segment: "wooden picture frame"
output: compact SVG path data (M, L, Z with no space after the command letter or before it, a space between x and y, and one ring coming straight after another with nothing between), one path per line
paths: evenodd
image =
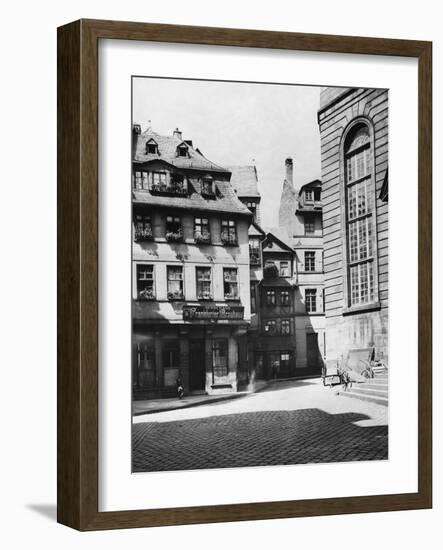
M432 256L431 190L432 164L432 46L431 42L342 36L321 35L94 20L80 20L58 28L58 522L80 530L90 530L265 519L428 508L432 507L432 377L431 368L432 346ZM419 113L418 142L419 289L418 466L418 489L416 493L320 499L110 512L98 511L98 175L98 43L100 39L133 40L343 53L414 57L418 59Z

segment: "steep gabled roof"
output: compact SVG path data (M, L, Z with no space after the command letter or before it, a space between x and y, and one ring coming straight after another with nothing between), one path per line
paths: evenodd
M136 136L136 141L134 151L134 162L146 162L161 159L178 168L210 171L228 173L228 169L220 166L203 156L200 151L192 147L190 140L184 140L174 135L164 136L152 131L153 130L149 128ZM158 146L158 154L150 154L146 152L146 143L154 139ZM177 148L181 145L186 145L189 157L177 156Z
M241 198L251 197L252 198L256 197L259 198L260 194L258 190L258 179L256 167L253 165L241 165L239 166L228 166L228 169L231 173L231 182L237 192L237 196Z
M270 242L275 242L279 247L288 252L295 254L295 253L292 247L289 243L285 242L278 237L274 234L270 232L268 232L264 241L263 242L263 252L266 247L269 241Z

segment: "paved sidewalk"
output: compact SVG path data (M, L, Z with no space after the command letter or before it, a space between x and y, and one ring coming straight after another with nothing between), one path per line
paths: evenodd
M181 400L175 397L173 398L142 400L133 401L132 410L133 416L138 416L146 414L152 414L160 412L172 411L180 409L184 409L201 405L204 405L241 398L256 392L260 391L266 387L267 382L263 381L257 381L251 389L234 393L214 395L200 394L202 395L189 395L182 398Z

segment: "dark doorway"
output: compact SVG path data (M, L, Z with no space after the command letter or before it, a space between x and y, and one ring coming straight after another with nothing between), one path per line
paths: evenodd
M205 352L205 340L191 340L190 344L189 371L190 391L204 390L206 385Z
M307 341L307 364L308 368L317 368L319 365L320 353L318 343L318 333L309 333L306 335Z

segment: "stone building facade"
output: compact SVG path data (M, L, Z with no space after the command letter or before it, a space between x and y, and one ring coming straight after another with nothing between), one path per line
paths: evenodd
M375 347L375 358L388 359L388 91L383 89L341 88L322 88L318 118L321 141L323 227L325 284L326 342L326 355L328 359L339 359L347 353L349 349Z
M297 374L306 373L306 375L318 374L321 370L325 353L325 341L324 288L323 255L322 188L320 180L315 180L296 188L294 184L294 165L292 157L285 160L285 175L280 202L278 234L283 235L295 253L297 276L297 283L295 301L295 312L296 356Z
M178 129L170 136L159 135L150 128L143 132L139 126L133 125L133 181L132 195L134 236L132 261L133 265L133 393L135 398L172 395L175 390L176 379L181 374L186 392L224 393L237 391L239 361L242 354L240 342L248 327L250 319L249 256L248 230L252 217L251 212L238 199L230 183L231 171L206 159L190 140L184 140Z

